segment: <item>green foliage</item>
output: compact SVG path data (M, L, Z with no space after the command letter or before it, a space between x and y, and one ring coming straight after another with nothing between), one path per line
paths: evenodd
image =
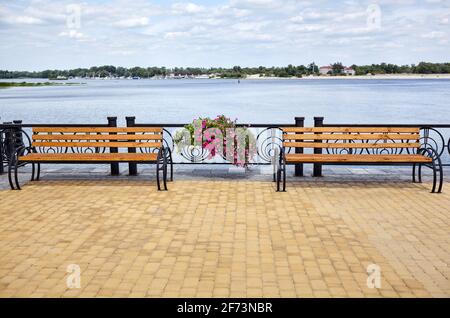
M422 62L417 65L404 65L400 66L392 64L388 64L384 63L361 66L353 65L352 68L356 71L356 75L377 74L442 74L450 74L450 63L428 63Z
M343 64L341 62L337 62L331 65L332 67L332 74L335 75L339 75L343 74L344 68Z
M214 120L208 117L204 118L200 117L201 118L195 119L202 123L202 129L217 128L221 130L224 137L226 134L226 129L231 128L235 128L236 124L236 120L233 121L229 118L224 115L218 115ZM188 130L191 136L191 144L194 145L194 136L195 130L194 123L189 124L183 127ZM174 137L174 143L180 143L182 140L182 136L183 135L179 134Z
M0 78L5 79L28 78L48 78L67 77L98 77L102 78L109 77L131 77L151 78L155 76L166 76L172 73L177 76L183 76L214 75L223 78L244 78L250 75L255 75L259 74L263 77L299 77L319 73L319 68L314 62L307 66L301 65L297 66L289 65L286 67L245 67L235 66L231 68L212 67L210 68L197 68L193 67L181 68L177 67L170 69L163 67L149 67L145 68L136 66L131 68L117 67L111 65L97 66L89 68L79 68L71 70L46 70L38 72L14 71L0 70ZM357 75L376 74L398 74L402 73L419 74L437 74L441 73L446 74L450 73L450 63L430 63L422 62L417 65L398 65L385 63L368 65L351 65ZM333 69L332 74L335 75L342 74L343 68L342 63L338 62L332 65Z
M40 82L36 83L22 82L0 82L0 88L20 87L30 87L49 86L69 85L80 85L80 83L64 83L64 84L49 82Z

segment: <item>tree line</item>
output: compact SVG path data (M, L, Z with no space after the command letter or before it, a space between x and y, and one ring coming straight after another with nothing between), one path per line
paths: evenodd
M176 76L194 76L205 75L226 78L244 78L250 75L254 75L285 78L290 77L299 77L319 74L319 67L314 63L307 65L298 65L300 66L289 65L285 67L245 67L235 66L231 68L218 68L214 67L210 68L180 67L171 68L161 67L136 67L128 68L109 65L86 68L80 68L69 70L53 70L35 71L31 72L27 71L16 71L0 70L0 79L28 78L47 78L52 79L60 77L68 78L73 77L91 78L124 77L138 77L143 78L162 77L166 77L172 74ZM446 74L450 73L450 63L430 63L422 62L418 64L406 65L385 64L387 63L367 65L351 65L357 75L376 74ZM344 65L340 62L330 64L333 66L333 75L337 75L341 73Z
M361 66L354 65L350 66L356 71L356 75L377 74L446 74L450 73L450 63L430 63L422 62L416 65L404 65L400 66L393 64L388 64L384 63Z

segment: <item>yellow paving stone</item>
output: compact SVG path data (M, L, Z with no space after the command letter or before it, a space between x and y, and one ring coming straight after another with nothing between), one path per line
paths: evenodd
M248 181L178 181L171 183L169 192L156 192L149 181L117 180L84 180L42 181L25 184L22 191L1 190L0 226L0 297L450 297L450 239L447 232L450 227L450 194L446 191L440 195L428 194L428 184L414 184L373 181L369 182L301 181L288 184L288 193L276 193L272 182ZM78 264L81 269L81 289L67 289L68 264ZM367 266L377 264L381 271L381 289L367 287Z

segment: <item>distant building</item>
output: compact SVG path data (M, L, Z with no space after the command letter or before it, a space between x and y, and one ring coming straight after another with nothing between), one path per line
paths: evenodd
M319 68L319 71L321 75L325 75L330 74L334 71L333 70L332 66L323 66ZM343 74L351 76L353 76L356 74L355 70L354 70L350 67L344 67L343 72Z
M344 73L347 75L354 76L356 74L355 70L354 70L350 67L345 67L344 69Z
M210 78L208 74L201 74L203 75L198 75L194 77L197 79L208 79Z
M328 73L333 71L331 70L333 70L331 66L323 66L319 68L319 71L321 75L325 75L330 74Z

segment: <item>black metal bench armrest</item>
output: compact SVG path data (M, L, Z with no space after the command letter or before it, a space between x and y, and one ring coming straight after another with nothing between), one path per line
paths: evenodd
M418 154L427 155L434 160L440 160L440 156L437 151L438 150L434 149L431 145L426 146L428 147L423 147L418 149Z
M37 151L35 147L33 146L19 146L15 151L14 155L17 155L17 158L21 156L25 156L28 154L33 153L37 153Z
M442 162L439 153L432 146L428 145L427 147L418 149L418 153L431 158L432 162L430 167L433 171L433 184L431 192L434 193L441 193L443 186L444 177L443 172ZM439 184L437 184L438 180L437 173L439 173ZM419 181L420 179L420 170L419 166ZM415 172L413 169L414 177L415 181Z

